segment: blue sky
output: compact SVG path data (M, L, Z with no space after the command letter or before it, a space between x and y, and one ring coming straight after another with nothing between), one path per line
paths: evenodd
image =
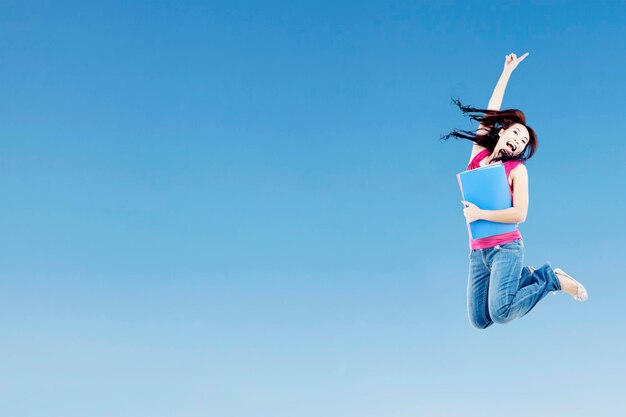
M626 153L624 128L626 81L623 76L626 3L616 2L444 2L162 2L87 4L80 2L3 2L0 6L0 188L3 192L0 249L0 356L0 414L27 416L396 416L554 416L617 415L623 411L626 376L623 300L626 220L621 169ZM465 306L469 245L455 174L467 167L470 143L438 140L442 132L475 126L449 102L453 96L476 106L486 105L507 55L530 52L511 78L502 107L523 109L539 137L539 150L528 163L530 203L527 221L519 227L525 241L525 264L560 266L585 284L591 298L583 304L562 293L544 299L522 319L479 332L470 326Z

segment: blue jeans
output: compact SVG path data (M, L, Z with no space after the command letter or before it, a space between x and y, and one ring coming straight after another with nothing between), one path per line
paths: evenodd
M543 298L550 292L562 290L559 281L549 262L537 269L530 266L523 266L523 252L524 244L522 238L489 248L471 250L469 257L470 261L468 285L467 289L468 311L470 322L474 328L484 329L494 323L505 323L525 315Z

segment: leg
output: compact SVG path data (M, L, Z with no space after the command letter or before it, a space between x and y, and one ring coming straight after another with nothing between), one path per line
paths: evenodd
M522 274L519 287L524 287L529 285L533 283L533 273L536 269L535 267L528 265L522 269Z
M498 323L505 323L525 315L542 299L551 291L557 291L561 289L557 278L549 263L538 269L523 267L523 241L518 240L501 245L492 252L492 278L489 299L489 309L492 319Z
M488 304L488 299L490 272L484 261L480 250L471 250L470 257L469 273L467 289L467 302L469 319L472 326L478 329L485 329L494 323L489 315Z

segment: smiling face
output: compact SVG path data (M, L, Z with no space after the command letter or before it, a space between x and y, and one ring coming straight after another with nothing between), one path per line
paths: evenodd
M519 123L515 123L506 129L501 129L499 132L500 137L494 151L494 155L500 155L504 154L509 157L514 157L523 153L529 140L529 133L527 128L523 125Z

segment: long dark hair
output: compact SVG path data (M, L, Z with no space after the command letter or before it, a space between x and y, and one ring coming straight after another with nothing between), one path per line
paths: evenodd
M517 109L496 110L480 109L469 106L462 105L458 99L452 98L452 102L458 106L465 115L478 122L483 124L487 129L487 134L478 135L472 131L457 129L445 135L442 135L440 139L447 140L451 137L458 139L466 139L474 142L486 148L492 153L495 148L499 139L498 132L501 128L506 129L516 123L524 125L527 129L529 133L528 143L522 153L513 157L506 155L498 155L491 161L501 161L503 162L515 160L526 161L532 157L538 146L538 140L535 132L531 127L526 124L526 118L523 112Z

